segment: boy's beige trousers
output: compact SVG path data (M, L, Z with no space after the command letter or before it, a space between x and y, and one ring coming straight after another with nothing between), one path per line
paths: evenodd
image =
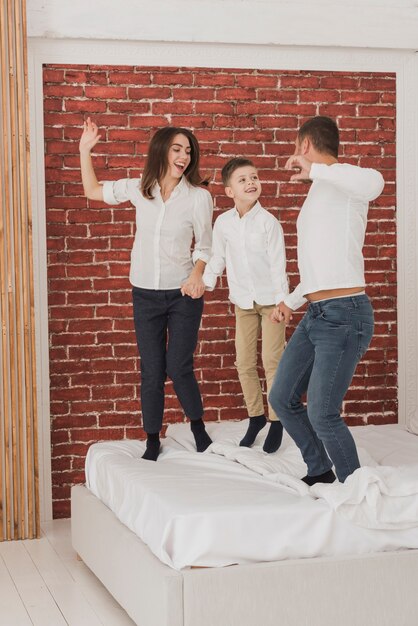
M235 304L236 326L236 336L235 340L236 354L236 365L249 417L265 414L264 408L262 390L257 370L257 342L261 329L262 347L261 355L263 367L265 372L268 394L272 385L279 361L284 350L285 338L285 322L274 323L269 319L275 305L262 306L254 303L254 307L250 309L242 309ZM279 419L269 404L269 419L275 422Z

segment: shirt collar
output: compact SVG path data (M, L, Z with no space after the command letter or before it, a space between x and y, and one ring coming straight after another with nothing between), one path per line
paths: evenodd
M259 212L262 208L260 203L261 202L257 201L253 208L249 211L241 218L236 207L234 207L235 211L235 214L234 214L237 219L253 219Z
M171 200L178 196L179 194L183 193L188 190L188 184L186 179L183 175L179 182L175 187L172 192L168 200L170 201ZM158 182L156 182L154 187L156 192L161 199L161 190L160 186Z

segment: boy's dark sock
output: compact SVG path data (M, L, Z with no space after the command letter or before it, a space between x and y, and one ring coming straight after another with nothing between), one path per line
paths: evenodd
M206 431L205 426L202 418L197 420L191 420L191 429L195 439L196 446L197 452L204 452L209 446L212 442L212 440Z
M267 421L264 415L257 416L249 417L249 425L246 433L243 438L240 442L240 446L248 447L252 446L260 430L265 426Z
M268 453L273 453L277 451L281 445L283 433L283 427L280 421L272 421L270 424L269 430L263 446L263 450Z
M328 471L322 474L315 476L310 476L308 475L302 478L303 481L310 486L320 482L321 483L332 483L336 480L336 476L332 470L328 470Z
M158 457L160 450L160 443L159 432L154 434L147 434L147 441L146 448L145 452L142 457L143 459L148 460L156 461Z

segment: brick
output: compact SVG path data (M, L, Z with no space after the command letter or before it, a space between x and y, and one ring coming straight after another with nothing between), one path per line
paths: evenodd
M44 83L56 83L61 84L64 80L64 71L63 69L57 70L59 69L44 69L43 72L43 79Z
M323 89L357 89L359 85L359 80L361 85L361 79L356 77L352 77L342 76L336 73L330 77L327 76L320 79L320 87Z
M195 113L198 115L207 113L212 114L224 114L228 115L234 113L234 104L226 102L202 102L198 101L194 103Z
M96 98L109 100L112 99L125 99L127 96L127 92L126 88L122 87L100 86L85 86L85 96L88 98Z
M192 116L172 115L172 123L177 126L183 127L187 127L193 130L197 128L203 128L212 126L212 117L209 115L196 115Z
M393 141L393 133L390 131L386 131L378 130L374 131L362 130L358 130L358 140L361 142L374 142L380 144L384 143L386 141Z
M247 75L237 76L236 82L237 86L242 87L251 87L256 88L271 87L278 87L279 80L277 75L260 75L251 74Z
M107 72L90 72L88 76L88 84L95 85L107 85L108 81L108 79Z
M59 97L61 98L66 97L70 97L74 98L77 97L81 97L85 94L83 92L84 90L82 86L73 86L60 84L56 86L54 85L44 85L44 97Z
M62 99L46 99L44 103L44 111L63 111L63 103Z
M83 71L76 71L66 70L65 73L65 82L70 83L85 83L87 80L87 72Z
M141 115L136 117L132 115L129 118L129 127L134 128L149 128L154 130L154 128L167 126L168 124L167 118L162 116L148 115Z
M340 117L345 116L349 116L354 117L356 114L356 105L343 103L339 104L336 103L332 104L324 103L320 103L318 107L317 114L320 115L324 115L339 119Z
M153 84L160 85L193 85L193 75L190 73L170 73L172 74L164 73L157 73L153 74Z
M295 76L283 76L280 80L280 86L282 89L289 88L297 89L308 88L315 88L319 87L320 81L318 77L312 76L308 76L299 75Z
M63 116L61 119L61 123L70 123L70 120L65 119L69 117L68 113L76 111L81 113L83 117L77 117L77 122L80 126L86 117L87 118L91 113L92 114L102 113L106 111L106 103L102 101L96 100L65 100L65 110L67 113L66 117ZM95 121L97 119L95 114ZM80 134L81 136L81 129Z
M120 101L107 101L107 107L108 111L112 113L120 113L118 112L126 113L132 115L141 115L149 113L151 109L151 106L149 102Z
M306 102L308 103L312 102L333 103L340 101L340 92L333 90L301 90L299 93L299 99L302 103ZM345 100L341 95L341 100L345 102Z
M393 107L390 105L365 105L361 104L363 105L359 105L358 110L360 116L380 117L387 118L393 118Z
M247 142L245 143L239 143L231 144L223 143L220 149L223 154L234 156L238 154L239 155L254 155L263 153L263 148L262 144L258 143L251 143Z
M63 139L63 129L61 128L57 128L45 127L44 130L44 136L46 140L51 139Z
M256 100L256 93L254 89L244 89L235 87L233 88L221 88L216 90L216 100Z
M134 395L134 387L131 385L117 385L119 386L103 387L94 387L91 392L93 399L106 399L129 398Z
M252 116L248 116L238 117L223 115L218 115L214 117L214 122L220 129L228 128L232 129L243 128L247 128L254 129L255 122L255 118Z
M163 115L174 114L191 115L194 111L194 106L192 102L182 102L176 100L172 102L154 102L151 107L152 113L157 115L161 114Z
M218 73L214 74L202 74L204 73L195 75L194 85L199 86L231 86L235 85L235 78L233 75L227 74Z
M134 84L147 85L151 85L151 75L149 74L133 72L132 71L124 72L119 71L117 72L109 72L109 84L120 84L129 85Z
M78 153L78 148L77 144L71 142L49 141L46 144L46 149L47 153L62 154ZM55 195L53 192L54 187L51 186L52 195ZM56 195L63 195L61 194L56 192Z
M171 88L163 87L157 87L154 86L150 87L132 87L128 89L128 100L166 100L172 97L172 92Z
M177 88L173 90L173 95L174 101L181 101L183 100L188 102L196 100L211 101L215 99L215 89L206 88L200 87L202 88Z
M360 89L366 91L391 92L389 91L395 92L396 88L396 79L390 77L378 78L374 77L372 78L360 78Z

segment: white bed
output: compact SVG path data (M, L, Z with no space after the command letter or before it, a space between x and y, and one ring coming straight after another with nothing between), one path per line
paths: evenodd
M315 498L298 478L304 473L304 465L293 443L286 438L278 454L264 455L258 446L251 450L238 449L236 444L246 427L245 423L209 424L208 429L214 441L213 450L202 455L192 452L192 439L187 425L169 426L162 455L156 464L140 460L143 442L108 442L92 446L87 459L86 474L89 487L74 487L72 495L73 546L139 626L202 626L211 624L248 626L278 624L289 626L365 625L416 626L418 607L415 589L418 571L418 522L399 527L365 528L332 508L324 498ZM362 464L412 467L418 463L418 438L395 425L360 427L352 430L361 452Z

